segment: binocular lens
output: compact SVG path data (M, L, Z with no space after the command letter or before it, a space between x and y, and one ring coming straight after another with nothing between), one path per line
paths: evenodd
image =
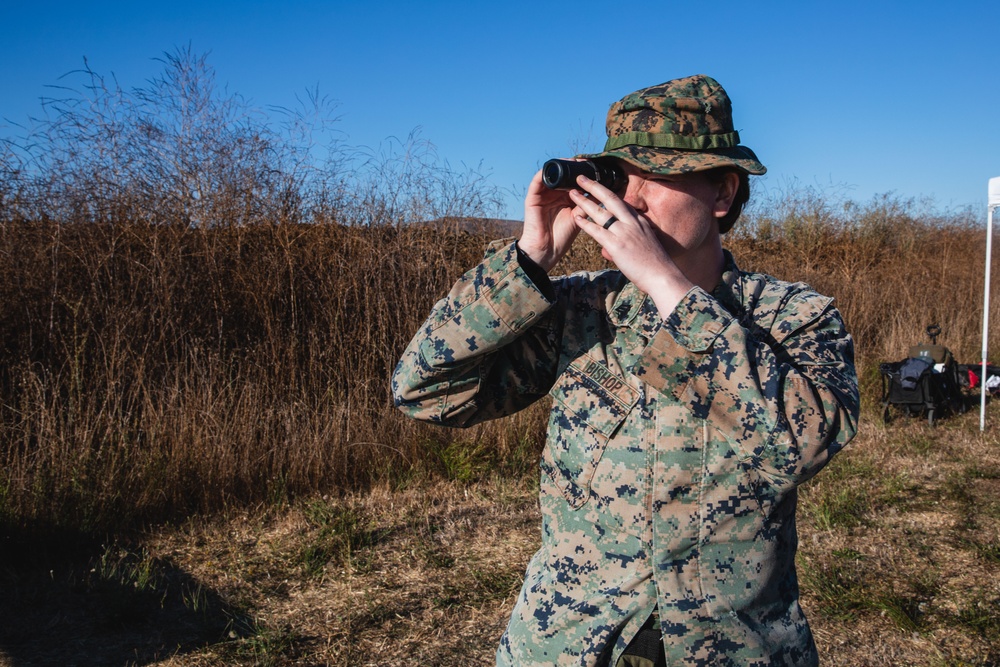
M551 189L562 189L558 186L566 182L576 180L569 177L567 169L563 165L561 160L549 160L543 166L543 181L545 185Z

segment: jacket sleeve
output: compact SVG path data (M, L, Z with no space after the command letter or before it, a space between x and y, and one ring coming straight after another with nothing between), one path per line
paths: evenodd
M678 399L729 441L743 462L762 473L779 490L806 481L851 440L857 429L859 398L852 340L830 298L803 289L784 296L773 306L773 318L768 326L744 325L703 289L693 288L655 333L634 372L653 387Z
M518 260L516 244L511 243L503 247L491 246L483 263L463 275L445 298L437 302L427 320L407 346L394 372L391 384L395 405L410 417L443 425L463 427L518 411L546 394L554 382L558 357L558 318L545 292L551 293L551 285L538 286Z

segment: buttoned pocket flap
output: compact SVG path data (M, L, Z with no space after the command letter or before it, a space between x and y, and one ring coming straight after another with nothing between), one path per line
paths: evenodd
M591 481L609 440L613 437L638 400L638 393L625 380L598 361L583 357L572 362L556 383L550 393L554 400L550 418L548 439L542 459L542 467L574 508L582 506L589 498Z

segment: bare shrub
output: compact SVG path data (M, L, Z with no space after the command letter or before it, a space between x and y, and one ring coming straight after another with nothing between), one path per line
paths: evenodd
M189 47L162 56L163 71L143 86L126 91L113 77L105 77L87 66L63 77L69 85L56 87L57 95L44 100L45 117L37 121L30 135L14 145L30 160L32 207L26 207L21 216L32 220L47 217L63 221L142 220L185 225L224 224L294 220L305 175L297 169L308 146L295 142L240 96L218 89L206 55L195 55Z
M450 216L495 216L502 207L498 189L490 185L481 168L453 169L416 130L404 142L391 138L376 150L348 146L344 135L336 131L336 103L316 90L308 91L296 108L258 108L239 95L219 86L206 54L197 54L189 46L161 56L162 71L142 86L126 89L113 77L98 73L87 65L64 76L54 95L42 101L44 114L19 136L0 139L0 214L3 220L57 220L63 222L143 222L189 226L242 226L261 223L334 222L349 224L398 224Z
M398 225L460 217L491 218L498 215L503 206L499 191L490 185L481 168L456 170L445 160L441 159L434 145L420 137L419 131L415 130L404 140L391 137L375 150L361 149L354 158L357 163L350 181L350 191L341 203L341 221L369 226L389 224Z

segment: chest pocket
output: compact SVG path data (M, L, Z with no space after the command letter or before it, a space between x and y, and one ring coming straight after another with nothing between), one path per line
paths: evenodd
M550 393L554 400L550 417L547 441L540 466L548 474L572 507L578 508L587 502L594 473L610 438L614 436L638 400L638 392L604 365L585 356L574 360L558 380Z

